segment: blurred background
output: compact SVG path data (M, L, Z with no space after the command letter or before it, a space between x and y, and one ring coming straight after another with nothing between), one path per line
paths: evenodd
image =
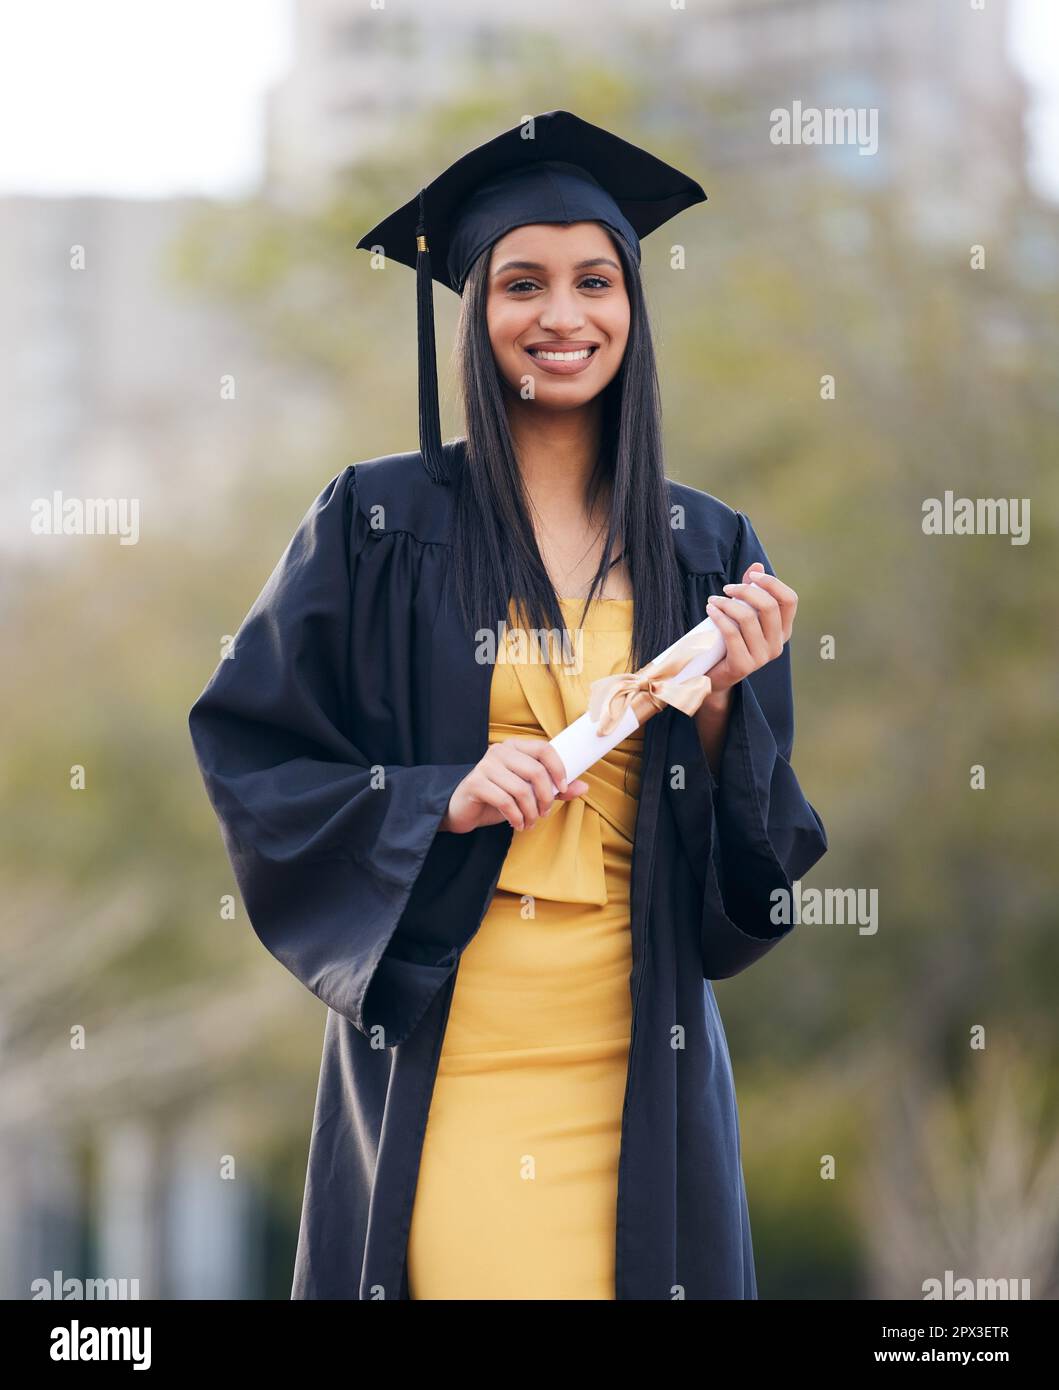
M1059 13L1050 0L664 0L498 7L489 0L241 0L78 4L41 0L0 18L0 403L3 499L3 924L0 944L0 1297L28 1299L35 1279L137 1278L140 1297L288 1298L325 1010L254 938L236 891L187 736L187 713L314 496L346 464L416 447L414 280L401 266L377 273L355 240L459 155L530 114L565 107L693 172L710 197L645 244L643 271L659 352L669 475L744 509L800 602L793 649L798 720L793 765L829 830L831 849L802 887L878 891L878 930L805 924L752 971L716 986L733 1056L761 1298L920 1298L927 1277L1030 1278L1034 1299L1059 1291L1057 736L1056 510L1059 431ZM878 108L878 149L770 142L770 112L802 106ZM954 496L1032 499L1032 536L923 534L923 503ZM140 535L38 535L29 526L35 498L138 498ZM459 301L436 290L439 356L446 364ZM452 373L442 370L444 435L462 432Z

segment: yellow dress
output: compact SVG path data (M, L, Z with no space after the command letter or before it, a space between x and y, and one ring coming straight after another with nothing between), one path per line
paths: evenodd
M461 957L425 1133L408 1243L408 1288L412 1299L614 1299L617 1174L631 1023L629 873L640 785L643 732L639 729L583 775L590 791L569 802L555 801L551 813L529 830L514 833L490 908ZM534 647L500 649L491 684L489 743L520 735L550 739L587 710L591 680L630 669L633 600L595 600L578 632L582 599L559 599L569 637L568 668L553 664L554 680ZM518 627L512 606L509 628Z

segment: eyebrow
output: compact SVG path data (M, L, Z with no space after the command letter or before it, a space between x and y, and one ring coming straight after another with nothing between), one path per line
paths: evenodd
M530 261L515 260L506 262L493 273L493 279L510 270L527 270L543 272L548 268L542 264ZM595 266L606 265L620 272L620 266L610 258L604 257L598 257L578 262L572 268L579 270Z

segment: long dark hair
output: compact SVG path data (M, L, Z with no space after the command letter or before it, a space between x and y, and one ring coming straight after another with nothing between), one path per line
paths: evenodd
M456 476L454 563L461 613L470 630L495 630L513 598L531 628L563 631L564 619L537 545L504 404L502 381L489 336L486 313L491 248L486 248L470 270L463 292L456 347L457 362L467 426L463 465ZM604 549L586 604L602 589L620 534L635 596L631 659L636 670L686 631L684 587L673 544L661 436L661 411L654 350L639 269L621 236L611 235L623 268L631 311L629 335L621 367L603 393L601 442L598 460L586 487L585 504L590 517L604 488L609 484L610 504Z

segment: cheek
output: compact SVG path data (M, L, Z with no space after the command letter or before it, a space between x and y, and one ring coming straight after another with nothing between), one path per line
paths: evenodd
M492 343L497 354L507 353L511 354L514 350L514 341L526 329L526 315L519 305L503 300L492 300L487 305L487 326Z
M514 342L525 328L524 316L517 312L513 313L511 304L500 302L492 305L487 303L486 319L493 355L500 375L509 386L519 390L522 383L522 374L526 369L520 362L521 353Z
M630 308L626 300L620 307L616 307L615 312L612 316L608 328L613 342L623 349L628 339L631 320Z

